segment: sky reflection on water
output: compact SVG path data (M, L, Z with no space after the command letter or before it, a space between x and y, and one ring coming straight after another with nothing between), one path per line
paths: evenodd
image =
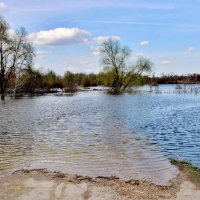
M159 93L161 94L149 93L127 94L119 96L113 96L105 94L102 92L81 92L74 96L68 97L45 96L41 97L25 98L17 100L7 100L5 104L0 103L0 166L1 174L25 167L34 168L47 168L66 172L92 176L105 175L103 176L116 175L122 178L148 179L160 184L164 184L176 175L176 169L169 164L168 157L190 160L196 165L200 167L200 96L191 95Z

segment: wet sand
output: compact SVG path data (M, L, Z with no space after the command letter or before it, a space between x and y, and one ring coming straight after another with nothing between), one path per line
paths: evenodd
M162 199L177 200L200 200L200 191L187 177L187 175L182 172L173 180L171 181L169 186L160 186L151 182L134 180L125 181L115 177L96 177L95 179L88 177L75 175L65 174L57 172L49 172L45 169L38 170L20 170L6 177L0 179L0 200L36 200L34 199L42 200L127 200L131 199L146 200Z

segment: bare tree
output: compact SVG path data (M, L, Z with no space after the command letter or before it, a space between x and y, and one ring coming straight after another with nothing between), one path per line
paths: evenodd
M149 59L143 57L139 58L135 64L129 64L128 61L131 55L131 50L127 47L122 47L119 42L119 41L110 39L102 44L101 48L102 62L105 67L108 71L112 72L112 88L114 93L121 93L125 91L126 91L127 87L131 86L137 78L143 74L145 72L151 72L153 64L152 63Z
M27 41L26 37L26 33L24 28L22 28L17 31L13 34L9 34L9 27L7 22L2 18L0 18L0 88L1 98L3 101L7 90L9 86L13 91L15 93L17 89L21 85L20 80L22 69L29 65L31 65L34 54L34 51L32 45Z

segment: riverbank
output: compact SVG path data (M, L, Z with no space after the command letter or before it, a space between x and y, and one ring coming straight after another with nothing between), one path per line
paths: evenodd
M27 199L32 200L36 199L45 200L63 200L67 199L74 200L83 200L87 199L94 200L118 200L139 199L143 200L152 199L150 200L158 199L181 200L196 200L200 199L200 194L199 179L194 179L194 172L198 178L200 174L198 170L193 167L177 161L171 161L182 170L178 176L170 182L170 186L160 186L147 181L130 180L128 181L121 180L116 177L99 177L93 178L82 176L59 173L60 172L49 172L45 169L29 170L21 170L16 172L9 176L0 179L0 199L5 200L10 199L15 200L25 200Z
M195 184L195 185L199 190L200 188L200 169L198 167L194 166L190 163L189 162L181 161L173 159L171 159L171 164L175 165L186 177L186 178L194 184Z

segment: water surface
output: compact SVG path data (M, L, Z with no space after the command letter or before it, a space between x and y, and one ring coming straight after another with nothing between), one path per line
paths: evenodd
M5 174L21 168L47 168L51 170L57 170L70 173L75 173L92 176L104 176L115 175L125 179L147 179L160 184L165 184L178 173L168 160L169 157L190 160L196 165L200 167L200 96L191 94L182 94L163 92L162 93L146 92L116 96L107 95L103 92L93 92L81 92L73 96L64 96L60 97L51 95L13 100L9 99L4 103L0 103L0 174ZM163 85L162 91L169 91Z

